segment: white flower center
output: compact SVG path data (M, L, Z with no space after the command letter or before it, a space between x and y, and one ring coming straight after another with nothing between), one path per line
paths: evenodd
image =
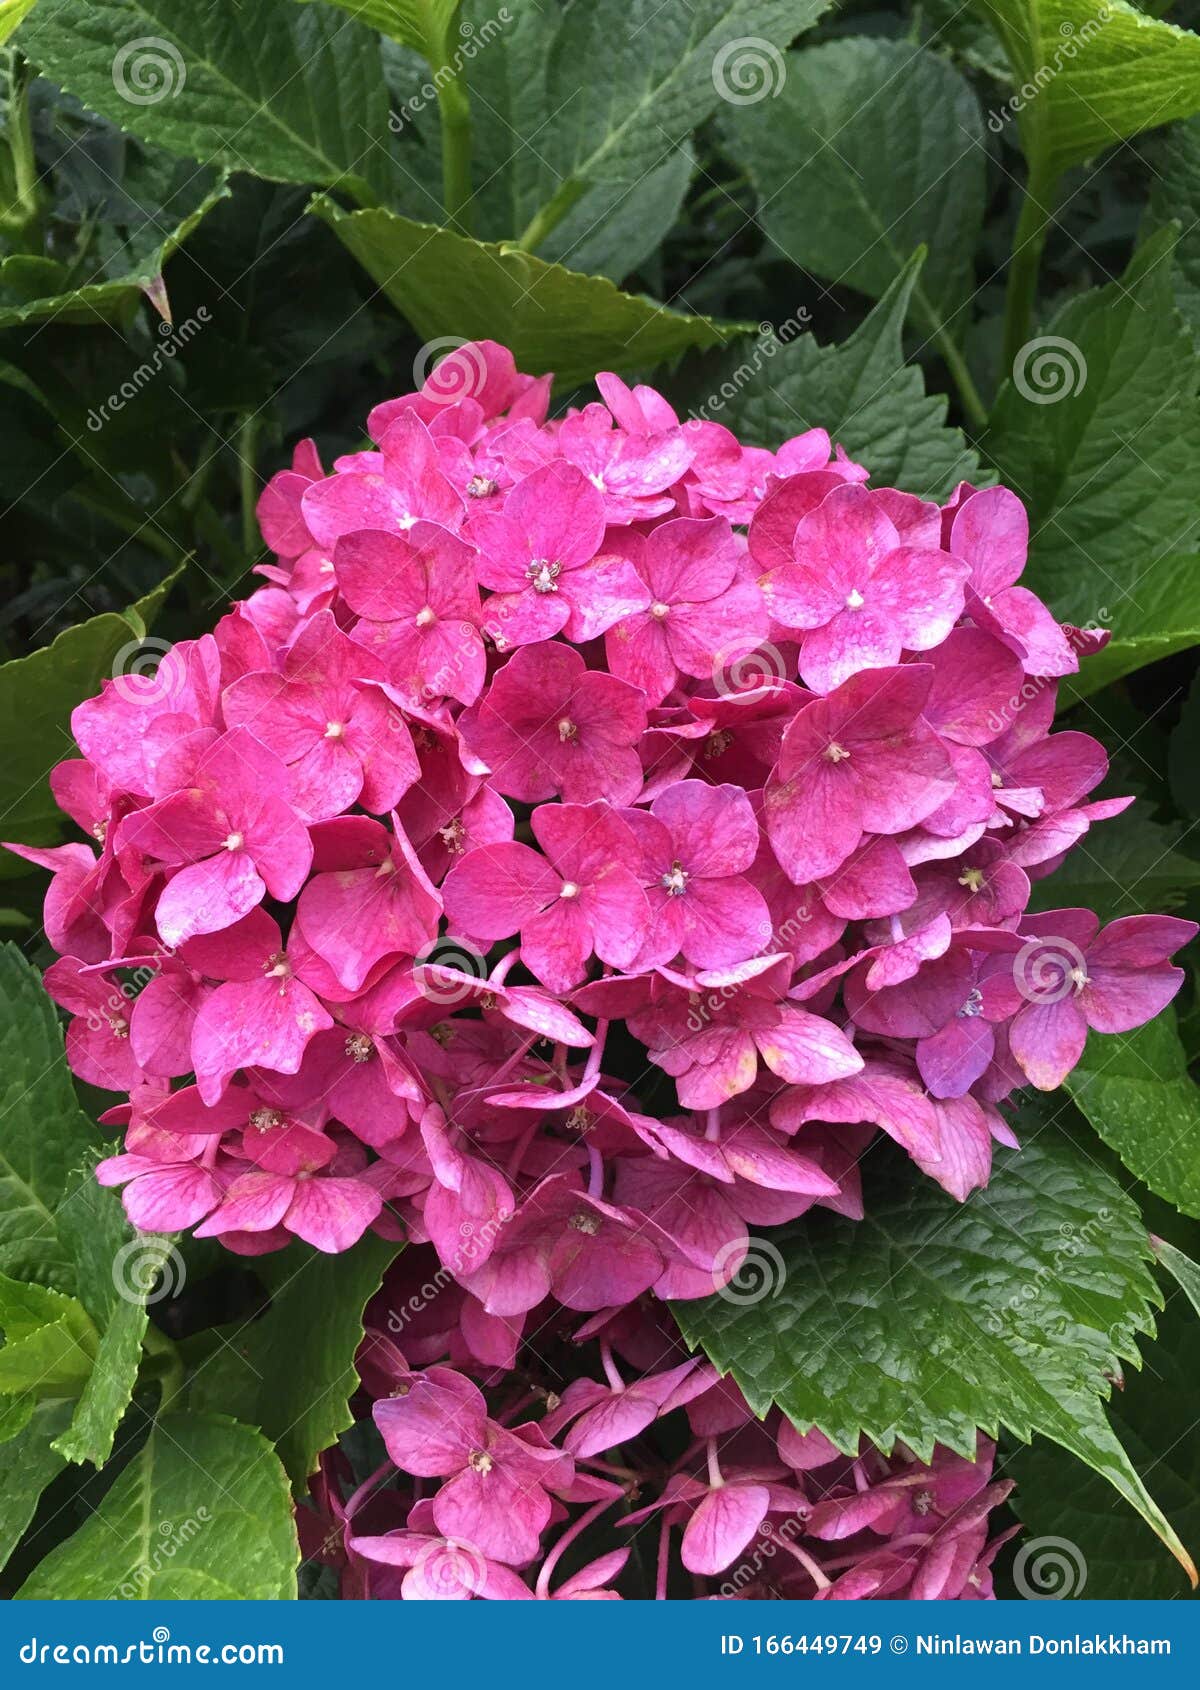
M650 615L656 619L661 620L666 618L669 613L670 606L661 601L656 601L650 607Z
M850 610L856 610L862 607L865 601L862 594L856 589L852 589L845 599L845 607Z
M434 610L431 606L427 605L419 611L415 619L417 627L429 627L436 619L436 614Z
M560 892L560 898L567 900L573 899L579 896L580 888L577 883L570 881L563 882Z
M342 722L329 721L326 726L324 738L335 740L339 740L343 738L345 731L345 726Z
M242 849L244 844L244 835L239 832L231 832L224 841L224 848L230 851L237 851Z
M822 755L825 759L835 765L850 758L850 751L835 741L829 743Z

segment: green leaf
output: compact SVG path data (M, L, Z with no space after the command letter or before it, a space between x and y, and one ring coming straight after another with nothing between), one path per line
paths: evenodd
M63 631L51 645L0 665L0 719L21 725L21 731L8 736L0 779L0 839L37 847L57 843L65 821L51 793L47 776L58 761L75 753L69 723L75 705L99 692L101 681L118 670L121 657L132 657L156 611L181 572L182 564L154 591L123 615L110 611ZM0 880L29 872L26 862L7 853L0 853Z
M1052 177L1121 140L1200 110L1200 37L1149 16L1120 0L977 0L1004 43L1021 103L1016 113L1025 152L1030 161L1040 161Z
M92 1366L69 1430L57 1441L56 1448L70 1460L102 1466L111 1453L116 1431L132 1397L142 1359L142 1347L148 1326L147 1301L164 1271L173 1289L177 1260L170 1237L136 1232L126 1219L119 1195L96 1184L94 1173L95 1158L90 1158L77 1170L57 1212L60 1234L70 1249L75 1266L78 1293L101 1334Z
M1106 921L1123 915L1159 913L1179 907L1189 892L1200 884L1200 864L1177 848L1184 835L1179 823L1159 823L1145 814L1143 806L1136 805L1120 815L1097 824L1071 852L1062 868L1046 879L1035 882L1030 907L1036 910L1082 907L1095 909Z
M1018 358L1017 377L1005 383L998 397L985 445L1002 479L1027 502L1033 537L1025 583L1044 597L1062 620L1110 627L1118 652L1109 662L1122 673L1131 655L1155 656L1191 643L1196 624L1197 560L1187 549L1195 544L1195 482L1200 473L1200 368L1173 301L1170 260L1173 232L1164 230L1140 248L1121 282L1087 292L1070 301ZM1052 359L1038 371L1037 356Z
M1091 1036L1080 1061L1066 1082L1068 1091L1095 1131L1121 1158L1126 1167L1149 1188L1191 1217L1200 1218L1200 1091L1190 1077L1172 1009L1130 1034Z
M1063 682L1063 702L1088 697L1108 684L1151 663L1200 644L1200 553L1159 556L1135 571L1130 589L1136 602L1136 609L1120 598L1114 619L1121 630L1104 649L1086 659L1079 673Z
M599 182L636 184L726 100L741 104L749 97L774 101L786 74L781 51L821 16L829 0L690 0L687 5L662 5L660 0L577 0L568 6L546 62L545 94L537 97L544 118L533 145L546 163L538 187L539 205L526 222L523 240L533 250L587 187ZM580 85L583 66L587 66L586 89Z
M0 1325L5 1337L0 1349L0 1394L37 1399L79 1396L91 1373L97 1334L81 1304L74 1298L35 1283L24 1283L0 1274Z
M32 10L37 0L0 0L0 46L8 40Z
M347 1402L359 1385L353 1359L363 1334L362 1314L398 1247L370 1236L346 1253L332 1258L299 1245L260 1266L272 1290L271 1308L258 1320L240 1329L220 1351L197 1369L188 1398L197 1408L220 1406L247 1423L258 1425L274 1441L296 1489L302 1491L320 1456L353 1422Z
M873 481L934 498L944 497L960 479L979 480L977 457L958 430L945 426L946 398L926 396L921 370L904 362L902 331L909 300L921 268L922 254L915 254L882 299L848 341L821 347L809 333L800 334L782 346L760 347L735 367L732 356L699 410L738 432L752 443L777 446L779 441L819 425L870 469Z
M0 329L46 321L91 324L130 315L145 296L170 318L162 272L169 258L180 248L204 216L230 192L224 180L204 194L183 219L166 234L158 223L152 243L126 243L129 269L110 279L69 286L67 267L49 260L18 254L0 261Z
M1037 1565L1039 1539L1059 1540L1075 1547L1069 1562L1087 1569L1082 1585L1076 1572L1061 1594L1089 1600L1168 1600L1193 1595L1179 1568L1164 1554L1155 1536L1141 1521L1133 1520L1100 1476L1064 1463L1053 1446L1036 1439L1031 1447L1015 1449L1005 1462L1006 1474L1018 1482L1010 1503L1026 1527L1030 1571ZM1109 1410L1114 1429L1186 1543L1200 1543L1200 1433L1195 1406L1196 1379L1200 1374L1200 1326L1180 1295L1175 1297L1159 1320L1159 1337L1144 1345L1145 1370L1127 1378ZM1047 1544L1044 1576L1054 1577L1053 1549Z
M1139 1214L1114 1181L1069 1145L1045 1132L1031 1138L1024 1151L1000 1153L989 1186L960 1205L893 1155L871 1158L882 1176L871 1182L864 1221L808 1216L800 1226L772 1239L770 1295L753 1305L720 1297L672 1306L685 1337L736 1379L757 1414L776 1402L799 1428L815 1425L847 1452L855 1451L861 1432L886 1451L900 1440L925 1459L937 1442L972 1456L978 1427L995 1436L1004 1426L1025 1442L1038 1431L1097 1471L1138 1510L1188 1570L1192 1562L1106 1421L1102 1405L1123 1360L1138 1364L1137 1335L1154 1333L1151 1309L1162 1301L1148 1266L1150 1247Z
M252 8L232 0L59 0L36 11L23 28L22 47L43 72L89 107L140 139L182 155L276 180L336 186L364 204L374 203L385 194L389 172L387 106L377 40L370 31L322 6L298 8L288 0L255 0Z
M1183 1252L1160 1238L1153 1238L1152 1243L1156 1257L1162 1266L1169 1272L1192 1306L1196 1314L1200 1316L1200 1266Z
M785 84L778 99L730 109L722 125L732 154L758 189L761 227L787 258L831 283L852 286L878 300L886 292L921 243L929 249L925 265L910 294L913 312L931 332L953 318L973 290L973 257L981 229L985 195L986 150L978 100L969 85L947 60L900 40L844 38L789 54Z
M53 1441L69 1419L70 1404L62 1401L48 1401L35 1406L24 1428L0 1447L0 1570L4 1567L32 1521L42 1492L63 1469L66 1463L53 1447Z
M57 1017L36 970L26 962L16 944L0 946L0 1123L0 1273L69 1290L75 1284L75 1265L68 1245L61 1236L57 1212L72 1173L95 1145L95 1133L78 1107L64 1057L62 1034Z
M298 1553L287 1478L272 1448L260 1434L223 1416L177 1414L156 1421L141 1449L126 1465L96 1510L71 1537L50 1552L17 1592L17 1599L266 1600L295 1597Z
M745 331L745 326L675 312L644 297L624 294L605 278L583 276L508 246L474 241L447 229L414 222L381 209L346 213L325 199L313 205L420 335L430 340L493 338L509 346L520 368L537 373L553 370L565 387L592 377L597 369L644 367L677 357L689 348L722 345Z

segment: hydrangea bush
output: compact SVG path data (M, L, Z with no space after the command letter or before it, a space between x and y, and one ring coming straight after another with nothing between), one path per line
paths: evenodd
M54 769L53 795L90 842L12 848L52 872L44 928L60 959L46 972L76 1076L113 1094L124 1146L97 1168L141 1232L214 1238L236 1256L266 1257L298 1239L332 1256L372 1234L403 1247L369 1311L357 1372L387 1460L365 1479L330 1449L301 1516L311 1550L337 1569L346 1597L604 1599L623 1594L971 1599L991 1595L995 1451L841 1449L817 1427L756 1415L735 1380L686 1348L671 1310L701 1297L751 1302L758 1241L820 1209L862 1218L861 1164L884 1135L911 1159L895 1177L936 1183L960 1203L988 1183L994 1143L1016 1148L1010 1099L1063 1084L1089 1035L1139 1028L1172 1000L1183 976L1170 959L1196 928L1176 917L1028 909L1032 887L1132 799L1091 797L1108 770L1104 748L1084 732L1052 730L1058 684L1105 644L1105 633L1062 625L1020 581L1029 533L1023 503L1003 486L958 485L944 505L880 485L819 427L760 448L713 421L680 418L660 392L599 374L597 399L548 418L549 379L523 376L503 346L477 340L446 358L421 387L370 412L370 446L325 465L307 440L261 495L264 584L147 675L121 675L73 712L77 756Z

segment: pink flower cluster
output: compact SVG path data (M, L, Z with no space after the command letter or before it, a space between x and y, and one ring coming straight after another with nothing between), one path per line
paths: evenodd
M431 1246L458 1299L454 1343L425 1373L402 1370L376 1413L390 1451L421 1491L393 1549L355 1552L405 1568L405 1594L429 1594L413 1570L429 1542L474 1541L499 1589L574 1505L611 1506L577 1465L594 1419L687 1408L708 1478L676 1467L660 1500L666 1525L684 1524L684 1565L706 1578L757 1540L780 1483L818 1541L884 1532L877 1593L919 1580L916 1519L975 1521L935 1550L957 1595L981 1554L975 1509L957 1457L925 1469L822 1450L820 1504L807 1492L805 1442L749 1424L744 1403L728 1430L749 1452L735 1482L718 1462L695 1363L580 1387L535 1427L493 1418L467 1372L509 1371L550 1316L573 1310L597 1338L635 1306L720 1292L736 1278L754 1229L796 1220L815 1204L861 1216L860 1157L880 1129L959 1200L988 1180L993 1142L1016 1143L999 1107L1017 1087L1056 1088L1080 1056L1087 1032L1132 1029L1168 1003L1182 976L1167 960L1195 928L1168 916L1099 922L1084 909L1027 916L1032 882L1128 799L1088 800L1107 770L1103 749L1081 732L1052 732L1057 681L1104 637L1061 626L1019 580L1028 536L1023 507L1008 490L960 485L947 505L880 488L817 428L767 452L711 421L682 421L656 391L600 375L601 400L547 421L549 381L519 375L508 352L487 341L460 348L421 387L370 414L371 446L324 469L308 441L261 496L266 584L148 674L118 675L72 716L81 755L53 771L56 799L94 843L19 851L52 871L44 924L59 957L45 984L72 1017L67 1054L81 1078L119 1093L125 1149L100 1166L139 1228L214 1236L244 1255L276 1250L296 1235L322 1251L347 1250L367 1231ZM825 1594L849 1577L795 1544L783 1585ZM925 1516L910 1501L919 1482L936 1498Z
M662 1305L607 1311L579 1328L562 1307L545 1316L519 1375L498 1368L476 1383L481 1367L465 1339L463 1290L436 1293L438 1258L429 1246L419 1246L401 1256L371 1308L358 1364L388 1459L357 1486L343 1453L328 1451L300 1516L302 1545L309 1557L336 1570L342 1597L353 1599L615 1600L635 1546L645 1566L643 1595L738 1599L989 1598L993 1558L1009 1533L988 1538L988 1516L1013 1487L991 1479L995 1447L981 1436L973 1462L939 1447L927 1464L900 1446L890 1459L869 1447L847 1457L816 1428L802 1434L776 1411L759 1422L734 1383L685 1349ZM573 1375L560 1394L532 1379L553 1373L546 1357L580 1339L595 1341L602 1379Z

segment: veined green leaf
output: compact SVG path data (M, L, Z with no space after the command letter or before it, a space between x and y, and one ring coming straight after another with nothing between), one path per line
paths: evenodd
M1171 277L1172 230L1163 230L1140 249L1122 280L1072 299L1022 351L1012 379L1000 390L985 447L1003 480L1025 501L1031 515L1032 544L1024 583L1043 596L1061 619L1084 625L1099 623L1113 632L1114 657L1093 659L1105 677L1194 642L1200 562L1195 550L1200 523L1192 490L1200 473L1200 367L1174 304ZM1083 691L1093 684L1085 663Z
M1137 1178L1184 1213L1200 1219L1200 1091L1190 1077L1173 1010L1166 1012L1145 1026L1129 1034L1091 1036L1080 1061L1066 1082L1068 1091L1093 1128Z
M908 305L923 259L918 251L853 336L838 345L820 346L810 333L800 333L782 346L774 343L746 355L738 364L732 354L697 409L756 444L778 446L781 440L820 425L854 457L866 463L876 484L893 485L928 498L943 498L962 478L978 482L978 459L959 430L945 426L946 398L926 396L921 370L905 363L901 336Z
M221 1415L170 1414L155 1423L141 1449L126 1465L93 1514L72 1536L49 1553L17 1592L17 1599L94 1600L268 1600L295 1597L298 1549L286 1476L269 1443L258 1433Z
M388 112L377 39L370 31L323 6L297 7L289 0L255 0L252 8L232 0L59 0L37 9L22 29L22 47L41 70L95 111L142 140L182 155L279 180L338 187L366 205L384 195L390 170Z

